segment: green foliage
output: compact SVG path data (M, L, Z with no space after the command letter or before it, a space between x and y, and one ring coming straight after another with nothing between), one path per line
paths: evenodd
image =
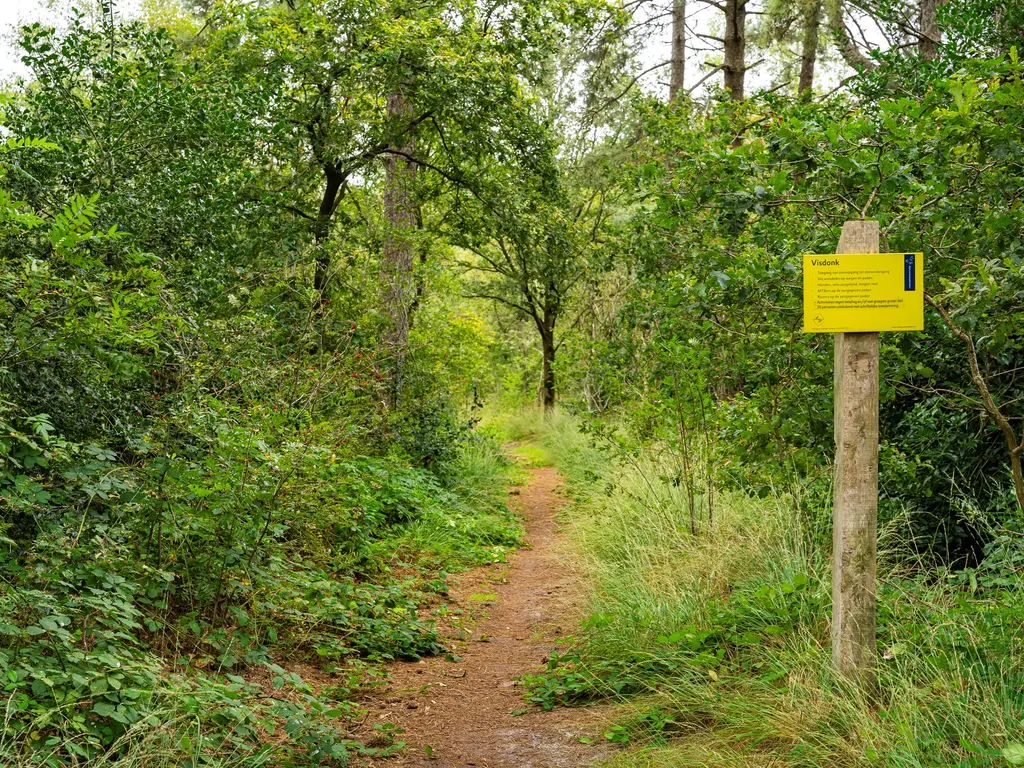
M707 108L641 103L645 137L620 175L642 202L632 213L625 270L636 274L623 300L616 284L605 294L616 309L608 320L596 313L589 332L576 334L580 404L591 412L620 411L637 439L670 442L676 452L693 451L710 434L717 454L708 460L717 481L763 496L782 489L798 500L809 534L828 537L828 520L818 516L830 495L832 349L828 338L801 333L800 255L834 250L841 221L866 215L880 220L883 251L924 250L927 292L977 345L980 370L1005 416L1017 425L1021 398L1013 372L1020 367L1021 213L1015 195L1020 186L1021 67L1014 48L1002 59L962 61L957 72L933 73L921 95L855 100L843 95L811 103L769 95ZM948 563L975 564L995 528L1019 528L1020 509L1013 495L1005 438L981 403L962 340L929 308L924 334L883 334L881 363L882 519L911 521L910 548Z
M382 723L376 753L348 738L359 687L379 677L379 663L443 651L426 611L456 569L503 561L521 533L504 500L517 467L499 451L496 434L521 442L554 432L559 440L517 448L521 463L557 462L569 476L595 601L592 620L529 686L541 706L637 695L638 711L607 731L611 742L674 750L673 735L699 733L736 764L772 753L792 765L1020 763L1020 513L1007 470L1013 455L978 394L979 375L1014 430L1024 416L1021 298L1024 75L1016 48L1021 14L996 3L950 0L939 13L948 34L935 61L891 51L840 95L795 102L775 92L732 103L629 99L628 14L599 2L369 4L354 0L211 4L203 14L148 3L147 17L167 19L176 32L118 20L108 0L91 15L73 11L59 30L32 23L18 32L27 77L0 100L0 681L4 689L0 760L4 765L313 766L391 754L402 747L395 727ZM882 490L886 575L881 589L884 709L873 719L820 661L827 640L831 345L799 330L799 255L832 249L843 218L879 218L887 250L925 250L928 293L946 317L929 312L925 333L882 337ZM381 279L396 232L388 163L417 168L407 196L410 305L396 307ZM496 389L504 407L528 404L541 377L551 406L556 377L585 419L578 426L558 414L517 413L480 428L480 409ZM314 663L338 685L308 686L290 665ZM383 331L398 313L412 328L402 350ZM898 3L879 6L882 26L897 24ZM978 375L966 364L965 334L978 352Z
M291 265L305 257L303 231L291 212L306 188L277 181L306 171L268 119L275 82L270 70L235 81L216 45L182 48L164 32L115 22L110 13L97 28L76 15L63 33L34 24L22 30L21 46L34 81L5 99L0 192L0 543L0 684L3 688L0 763L7 765L343 765L356 756L389 755L403 746L391 733L375 751L352 741L346 727L359 716L352 693L380 662L444 651L421 607L446 589L446 574L473 564L500 560L519 540L519 526L503 502L512 467L490 438L473 432L472 393L486 384L489 329L458 298L457 279L439 268L424 273L419 301L424 336L409 364L409 407L401 412L382 406L384 354L378 350L374 236L354 224L331 247L348 247L345 275L327 301L311 313L313 293ZM301 660L349 678L349 685L320 691L302 681L291 665ZM248 19L248 10L223 7L215 29L225 34ZM459 324L462 332L446 338L436 330Z
M713 525L702 519L697 537L689 532L689 514L668 470L674 457L647 449L623 454L606 450L604 438L579 436L569 419L558 420L544 441L565 474L572 504L566 512L583 572L593 589L587 619L549 660L545 671L525 678L528 699L544 708L609 698L624 705L605 735L608 740L633 747L612 764L732 765L768 762L796 766L999 766L1016 753L1024 707L1017 683L1021 678L1019 624L1024 605L1009 589L1019 562L1019 540L990 551L983 570L912 572L885 552L879 588L879 694L876 702L865 700L834 672L829 655L830 564L819 544L808 548L786 499L755 499L726 491L717 498Z

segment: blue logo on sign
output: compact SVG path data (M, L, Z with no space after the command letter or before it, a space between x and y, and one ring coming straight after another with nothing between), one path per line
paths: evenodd
M915 282L916 274L916 254L905 254L904 259L904 281L905 291L912 291L916 290Z

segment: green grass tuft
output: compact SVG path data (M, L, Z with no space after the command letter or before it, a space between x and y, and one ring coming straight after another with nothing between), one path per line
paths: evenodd
M538 468L551 466L553 462L549 453L546 449L541 446L532 444L525 444L517 447L511 450L510 454L515 461L521 466L529 468Z

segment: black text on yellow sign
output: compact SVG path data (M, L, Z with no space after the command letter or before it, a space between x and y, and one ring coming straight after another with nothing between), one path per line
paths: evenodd
M804 333L828 332L826 333L924 330L923 253L883 253L879 254L849 254L807 255L803 256Z

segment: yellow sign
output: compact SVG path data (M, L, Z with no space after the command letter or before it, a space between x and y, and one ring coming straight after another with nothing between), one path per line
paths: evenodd
M805 255L803 261L804 332L859 332L923 330L923 253L886 253L882 254L849 254Z

